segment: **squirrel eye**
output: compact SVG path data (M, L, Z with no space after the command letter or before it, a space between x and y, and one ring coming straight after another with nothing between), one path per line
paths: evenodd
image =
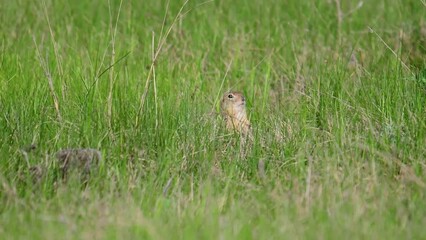
M230 94L229 93L228 98L232 99L234 97L232 96L234 95Z

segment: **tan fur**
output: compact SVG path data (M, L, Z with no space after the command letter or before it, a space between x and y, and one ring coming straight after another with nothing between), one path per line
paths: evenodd
M245 99L242 93L238 92L228 92L223 95L221 103L221 111L226 123L226 128L230 130L236 131L246 136L250 135L250 131L251 127L250 122L247 117L246 110L246 104Z

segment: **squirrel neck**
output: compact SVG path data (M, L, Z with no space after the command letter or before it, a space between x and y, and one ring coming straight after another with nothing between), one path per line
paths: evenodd
M247 120L246 112L245 109L243 109L237 112L236 112L235 116L232 117L239 121L243 121Z
M237 109L233 109L233 111L226 117L227 127L231 129L235 129L241 132L247 132L250 125L248 118L247 120L246 112L244 108L241 108Z

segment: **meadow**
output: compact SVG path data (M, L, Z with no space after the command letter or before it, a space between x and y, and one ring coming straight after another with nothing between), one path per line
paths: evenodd
M55 1L1 0L0 5L0 161L0 239L361 239L423 239L426 235L426 3L422 0L387 0L365 1L333 0L306 1L242 0L171 0L151 1L113 0ZM98 148L104 157L86 185L75 179L64 183L58 177L57 150L68 148ZM220 97L230 89L245 93L254 139L251 146L237 144L239 136L224 129L219 107ZM38 165L44 172L35 178L31 168Z

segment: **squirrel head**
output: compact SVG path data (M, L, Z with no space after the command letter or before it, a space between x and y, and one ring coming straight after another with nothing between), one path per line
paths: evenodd
M221 106L222 114L224 114L226 118L227 117L238 118L244 116L245 118L245 110L246 102L244 97L242 93L238 92L228 92L223 95L223 97L221 102Z

